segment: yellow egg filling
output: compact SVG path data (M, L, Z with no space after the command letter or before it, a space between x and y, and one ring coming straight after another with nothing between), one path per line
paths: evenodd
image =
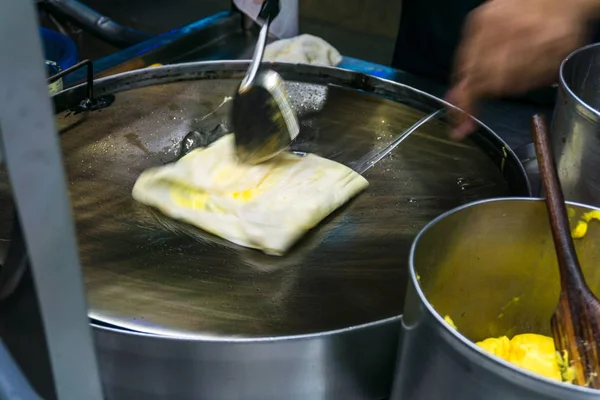
M588 227L588 223L593 220L600 220L600 211L593 210L588 212L584 213L571 233L574 239L578 239L582 238L586 235Z
M506 336L495 338L489 338L475 343L481 348L487 352L526 370L548 378L569 383L573 382L573 370L568 365L568 354L562 356L556 351L553 338L537 334L527 333L516 335L511 339ZM455 324L449 316L445 316L444 319L452 328L457 329Z

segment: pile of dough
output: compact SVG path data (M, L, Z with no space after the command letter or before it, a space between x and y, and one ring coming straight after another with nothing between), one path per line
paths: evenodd
M337 50L323 39L310 35L304 34L293 38L280 40L268 45L265 49L263 59L269 61L273 61L328 66L336 66L342 61L342 57Z
M172 218L184 221L239 245L261 250L268 254L282 255L307 231L368 186L366 179L344 165L310 154L303 157L284 152L268 162L253 166L240 164L236 161L233 134L228 134L206 148L196 149L175 163L147 170L140 175L133 188L133 196L138 202L158 208L162 213Z

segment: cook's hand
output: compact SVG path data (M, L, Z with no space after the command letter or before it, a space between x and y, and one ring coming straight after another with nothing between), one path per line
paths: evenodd
M587 33L589 20L597 13L599 0L490 0L471 12L466 21L463 32L463 38L458 50L453 78L453 86L446 96L448 101L470 114L475 114L478 101L484 98L509 95L521 94L531 89L555 82L561 61L572 51L583 44ZM460 112L454 115L455 128L452 135L456 139L461 139L473 131L475 127L473 121Z

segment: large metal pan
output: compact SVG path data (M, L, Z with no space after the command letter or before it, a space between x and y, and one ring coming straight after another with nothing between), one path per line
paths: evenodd
M178 65L127 73L96 81L95 93L116 95L113 105L95 112L75 113L68 111L85 97L84 85L61 93L55 99L76 220L91 316L95 320L103 376L110 398L148 398L269 399L377 398L387 396L390 386L406 280L408 252L414 235L430 220L452 208L477 199L530 194L527 178L515 156L495 134L482 125L472 139L459 143L448 140L448 126L443 118L430 120L363 174L372 183L368 190L307 235L286 257L274 258L231 245L191 227L171 221L132 201L130 192L135 179L144 169L176 160L183 137L191 130L209 130L227 122L229 104L222 101L232 94L247 68L247 62L213 62ZM301 134L293 149L313 152L355 167L421 120L447 106L440 100L403 85L341 69L275 63L271 66L289 81L287 89L300 116ZM1 209L0 223L9 216Z
M392 400L428 400L433 399L456 400L578 400L599 399L600 391L561 383L522 370L485 352L473 343L489 337L510 336L523 333L536 333L551 336L550 321L558 300L560 288L555 249L550 230L544 200L527 198L482 200L453 210L432 221L415 239L410 258L410 277L402 324L403 337ZM590 223L587 236L576 242L576 248L587 282L596 294L600 294L600 270L596 267L600 253L600 228L595 221ZM595 209L570 202L573 215L571 221L574 227L582 213ZM459 330L451 329L442 319L447 315L452 318Z

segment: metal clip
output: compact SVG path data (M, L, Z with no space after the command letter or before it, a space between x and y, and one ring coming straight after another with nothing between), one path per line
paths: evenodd
M94 79L93 64L91 60L87 59L78 63L73 66L62 71L48 78L48 84L55 82L67 75L83 67L87 67L86 84L86 99L83 100L75 110L76 114L78 112L95 110L104 108L110 106L114 100L114 96L110 95L94 97Z

